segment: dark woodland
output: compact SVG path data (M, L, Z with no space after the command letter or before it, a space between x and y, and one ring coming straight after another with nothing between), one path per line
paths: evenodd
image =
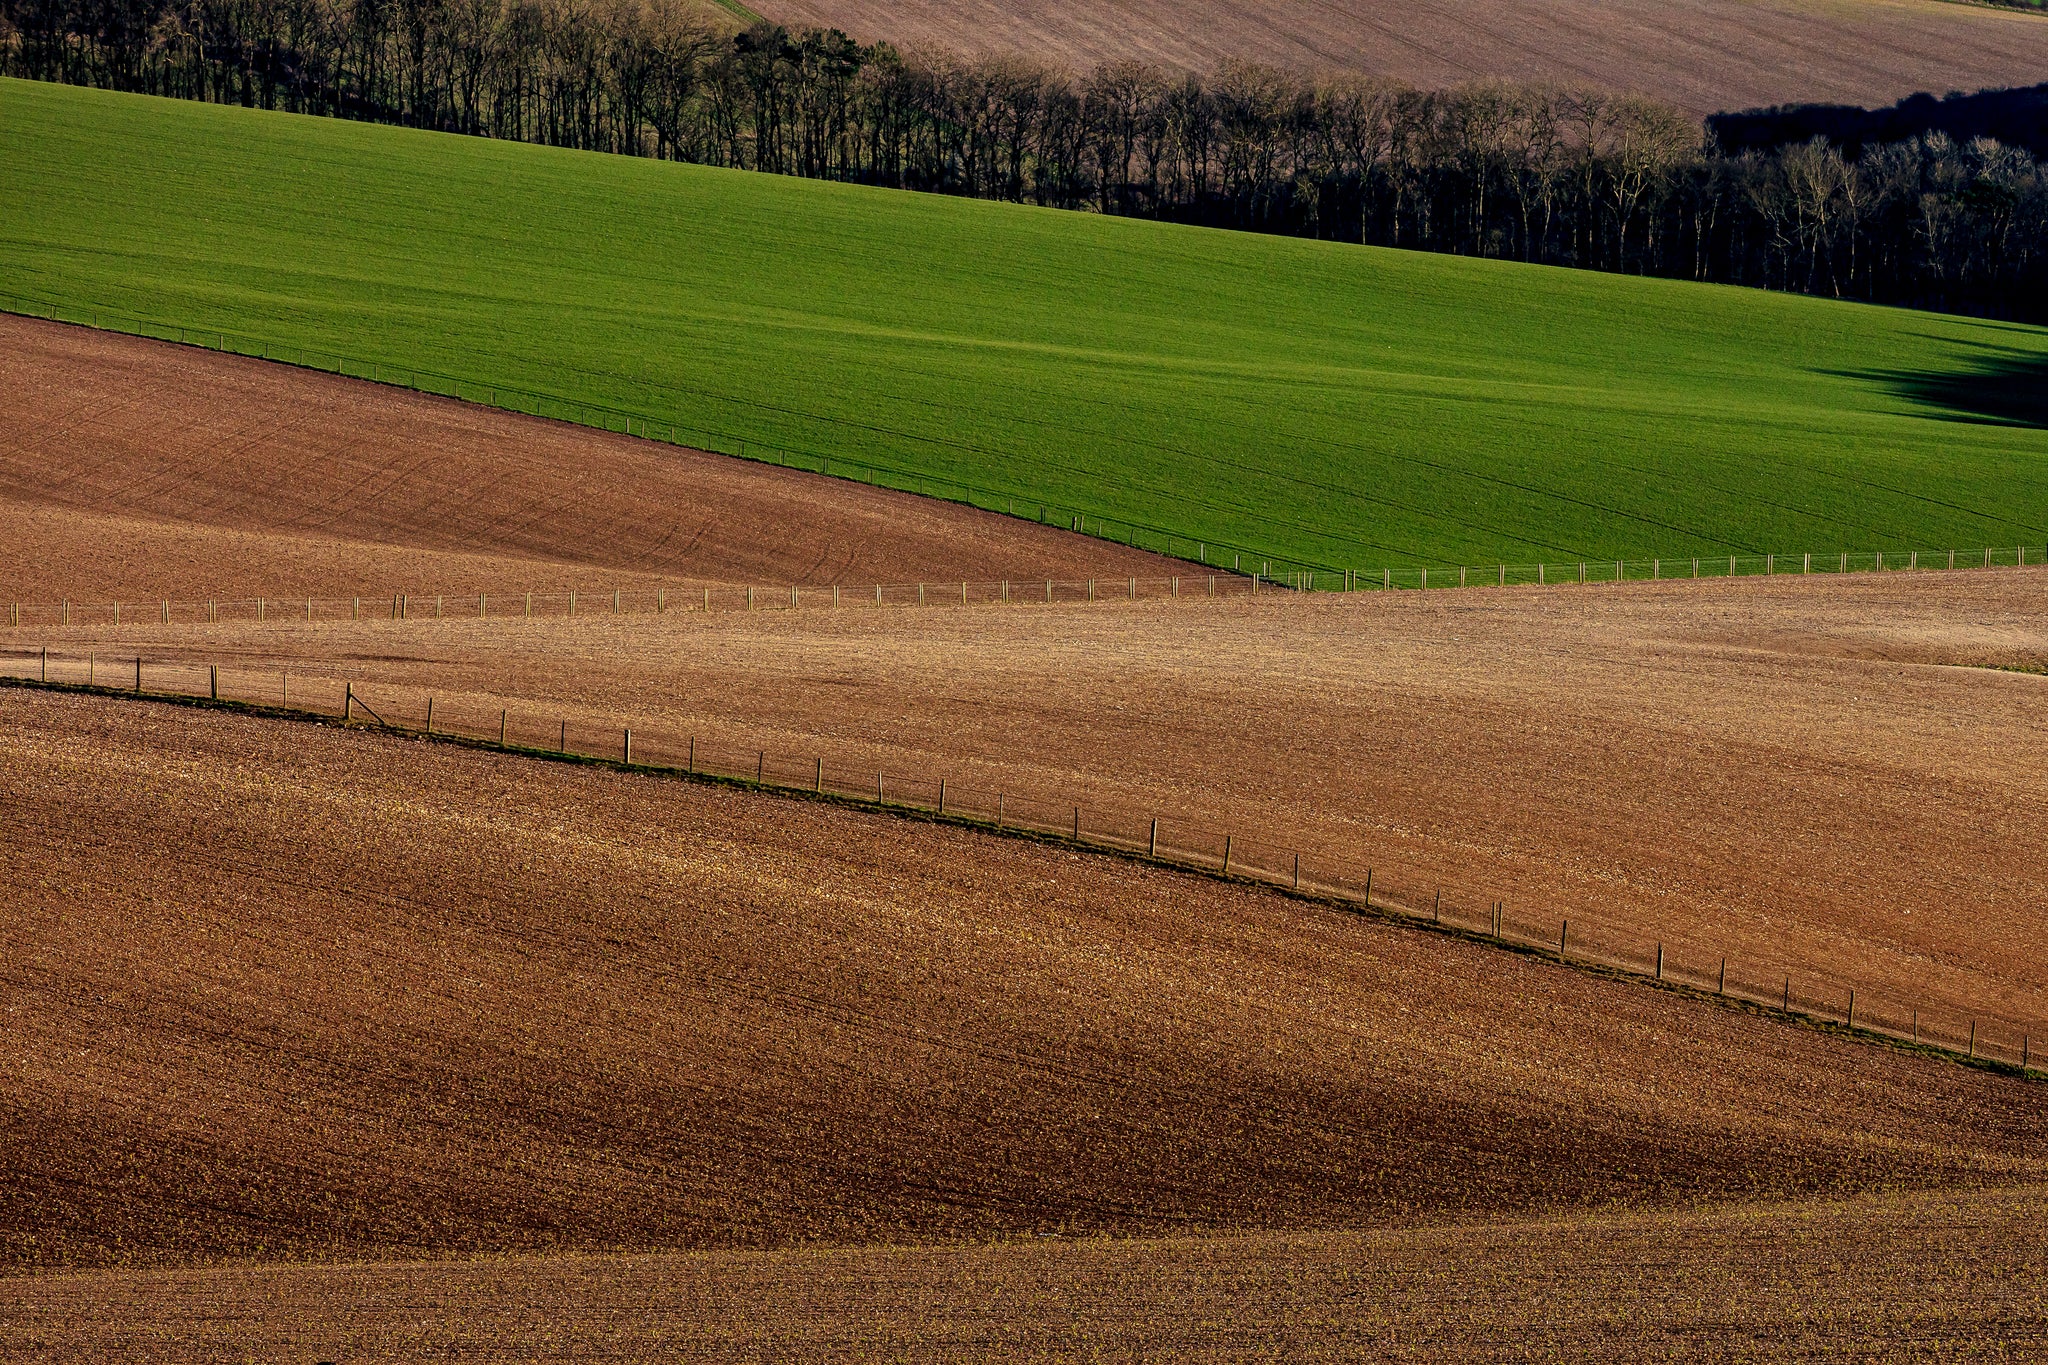
M0 70L23 77L739 168L1310 237L1743 285L2048 322L2048 170L2035 158L2043 101L2016 97L1982 107L2006 135L1941 127L1942 100L1886 111L1773 110L1697 123L1650 99L1571 89L1482 84L1431 92L1372 77L1312 78L1241 64L1198 76L1120 60L1080 74L1014 58L971 58L858 44L839 32L793 32L765 23L737 32L717 14L656 0L0 0Z

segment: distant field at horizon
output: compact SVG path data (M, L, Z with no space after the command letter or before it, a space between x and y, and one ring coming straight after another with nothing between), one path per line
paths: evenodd
M1911 94L2032 84L2048 69L2048 18L2004 6L1953 0L1557 0L1540 7L1482 7L1456 0L1418 0L1393 8L1356 0L1293 5L1266 0L1042 0L1022 5L1002 0L776 0L764 9L777 23L839 27L862 39L1020 56L1082 67L1131 57L1172 68L1207 71L1236 59L1302 71L1359 71L1433 88L1489 79L1652 94L1697 116L1798 102L1888 105Z
M0 201L0 257L13 307L71 316L106 309L108 325L208 328L391 367L414 367L671 422L725 449L778 447L883 467L878 481L916 490L927 476L1105 517L1325 568L2039 543L2048 533L2048 430L2012 397L2048 372L2048 331L1791 296L1188 228L9 81L0 82L0 177L37 191Z

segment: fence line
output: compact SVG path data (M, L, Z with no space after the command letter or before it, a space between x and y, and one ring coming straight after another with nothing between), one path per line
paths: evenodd
M1110 809L1032 794L968 787L942 775L863 768L634 726L606 732L592 744L592 727L562 717L440 699L420 689L384 687L373 704L354 681L242 667L150 660L140 655L61 655L46 650L0 650L0 683L244 708L263 714L365 725L523 755L600 763L628 770L715 781L965 824L1006 834L1056 841L1214 877L1273 887L1376 916L1590 969L1623 975L1871 1037L1938 1051L1977 1065L2033 1076L2031 1029L1995 1037L1975 1019L1937 1018L1859 987L1800 981L1787 970L1766 971L1723 955L1704 961L1679 961L1666 944L1598 927L1529 919L1498 899L1484 905L1446 901L1441 890L1391 881L1385 867L1300 850L1237 831L1216 831L1169 814Z
M7 604L8 627L287 621L486 619L872 606L1039 604L1249 596L1273 592L1438 590L1474 586L1562 586L1760 576L1938 571L2048 565L2048 549L2030 558L2031 546L1973 550L1887 553L1882 551L1799 557L1797 569L1779 569L1776 556L1523 565L1502 564L1453 570L1349 571L1334 577L1302 569L1273 579L1257 568L1247 575L1224 572L1163 577L957 581L846 586L709 586L581 592L350 596L300 596L112 602L72 601Z

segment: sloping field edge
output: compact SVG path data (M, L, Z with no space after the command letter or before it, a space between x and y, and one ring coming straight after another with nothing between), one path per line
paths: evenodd
M1830 551L1434 566L1341 565L1290 558L1242 543L1191 538L1161 527L1103 516L1093 510L1047 502L1034 493L997 490L868 459L853 460L822 450L746 440L729 433L675 423L611 405L279 343L215 329L194 329L106 309L77 308L0 291L0 313L179 345L387 386L448 400L950 502L1189 562L1209 573L1251 578L1296 591L1354 591L1574 584L1835 574L1876 571L2025 567L2048 564L2048 546L1934 547L1887 551ZM893 434L935 445L948 443L898 432ZM806 412L811 421L836 421Z
M487 736L433 729L430 710L426 729L390 724L346 688L342 715L295 706L220 697L217 670L209 668L212 695L51 680L45 651L40 679L0 674L0 687L144 702L393 735L478 751L754 792L1056 846L1275 893L1295 901L1536 959L1588 975L1671 992L1695 1002L1779 1020L1810 1030L2029 1081L2048 1080L2048 1070L2031 1065L2031 1032L2025 1034L2018 1062L1989 1055L1972 1020L1968 1050L1926 1040L1915 1023L1915 1036L1855 1022L1855 991L1851 991L1847 1016L1837 1018L1794 1001L1788 983L1783 1005L1727 988L1726 961L1717 990L1690 984L1666 974L1661 945L1654 975L1616 960L1571 953L1565 932L1554 945L1517 934L1498 906L1484 930L1385 897L1374 898L1369 870L1362 894L1302 882L1298 855L1292 880L1262 869L1232 868L1228 841L1220 866L1159 849L1155 819L1150 847L1083 830L1078 807L1072 832L946 809L946 785L941 781L936 805L880 796L873 798L825 788L822 778L811 788L766 777L765 758L753 777L698 765L694 738L689 767L632 761L632 730L624 731L624 751L619 758L521 744ZM358 706L372 719L356 720Z
M1233 554L1233 573L1245 561L1261 564L1267 576L1317 570L1336 572L1331 566L1288 559L1248 545L1194 539L1151 525L1104 517L1090 509L1047 502L1033 493L991 489L868 459L853 460L821 450L746 440L732 434L673 422L623 408L555 394L279 343L216 329L195 329L104 309L77 307L0 292L0 312L290 366L505 411L928 497L1069 530L1126 547L1200 563L1220 573L1222 552ZM834 421L813 413L803 413L810 421ZM935 438L900 436L940 444Z

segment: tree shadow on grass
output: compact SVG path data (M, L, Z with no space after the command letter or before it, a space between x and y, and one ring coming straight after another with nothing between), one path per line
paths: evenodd
M1980 354L1973 357L1970 369L1944 372L1882 371L1847 372L1847 377L1881 384L1893 393L1931 411L1923 415L1964 423L2048 429L2048 352L1970 342Z

